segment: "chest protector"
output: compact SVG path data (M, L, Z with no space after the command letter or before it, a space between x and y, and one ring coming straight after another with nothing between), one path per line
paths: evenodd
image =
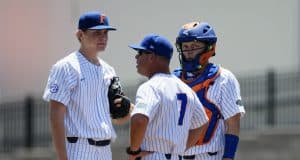
M210 142L210 141L214 134L217 128L219 121L222 117L221 113L218 107L207 98L207 93L210 86L213 85L215 79L220 75L221 69L218 65L210 64L209 65L203 73L199 76L191 80L186 80L184 77L184 73L183 75L182 70L176 70L175 69L174 74L178 77L193 89L196 93L200 101L204 107L206 113L209 119L209 123L208 126L199 138L197 145L201 145Z

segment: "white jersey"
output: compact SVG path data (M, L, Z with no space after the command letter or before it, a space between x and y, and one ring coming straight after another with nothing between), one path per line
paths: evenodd
M108 92L108 88L111 78L116 75L114 69L105 62L100 59L100 65L98 66L91 63L79 52L74 52L72 53L56 63L52 68L44 94L43 98L48 101L50 100L54 100L64 104L66 108L65 122L66 134L67 137L95 138L100 139L115 139L116 135L112 125L109 109L109 104L107 96Z
M190 88L174 75L158 73L156 74L138 88L136 99L136 104L131 115L138 114L142 114L148 117L149 121L145 135L141 145L142 150L154 151L162 153L180 154L184 153L189 131L190 129L194 129L199 127L206 123L208 119L202 106L195 93Z
M206 96L209 101L216 105L220 112L223 117L224 118L220 119L217 127L211 139L208 143L196 146L189 149L185 154L188 155L192 155L204 153L209 152L220 152L224 149L225 143L225 128L224 121L240 112L242 116L246 113L244 107L241 103L240 87L238 82L234 75L227 69L221 68L221 71L219 77L217 77L212 85L208 89Z

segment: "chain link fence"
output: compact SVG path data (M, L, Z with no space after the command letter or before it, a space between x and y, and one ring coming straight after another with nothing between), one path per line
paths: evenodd
M240 83L243 100L246 111L246 115L241 122L241 130L253 130L268 127L287 127L300 126L300 120L297 115L300 115L300 76L299 72L276 73L274 71L270 71L264 75L237 77ZM49 120L49 104L40 99L35 99L28 96L25 100L0 104L0 152L12 152L19 148L46 147L52 146L51 141L51 136ZM118 137L117 141L113 145L114 156L123 156L119 151L124 151L124 149L128 143L129 132L128 130L129 124L121 126L116 126ZM123 86L128 96L133 100L139 84L134 85Z

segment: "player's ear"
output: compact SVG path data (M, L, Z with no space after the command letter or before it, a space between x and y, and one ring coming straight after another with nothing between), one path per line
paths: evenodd
M79 41L80 42L81 42L81 38L83 35L83 31L81 30L77 30L75 34L77 38Z
M158 57L154 54L149 54L149 60L151 63L155 63L157 58Z

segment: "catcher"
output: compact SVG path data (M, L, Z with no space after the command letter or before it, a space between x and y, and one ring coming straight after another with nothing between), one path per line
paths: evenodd
M180 30L176 39L176 45L179 56L181 67L173 72L176 75L196 92L199 99L203 105L208 116L209 120L208 128L205 131L198 139L198 141L195 146L186 151L186 152L182 159L205 160L233 160L238 147L240 127L240 119L245 113L245 111L240 93L240 87L236 78L232 72L208 60L215 55L215 50L217 39L215 32L212 26L205 22L191 22L184 25Z

